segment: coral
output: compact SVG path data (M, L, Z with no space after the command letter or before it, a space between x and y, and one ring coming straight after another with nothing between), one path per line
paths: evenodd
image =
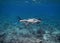
M37 24L39 25L33 24L35 25L30 24L30 25L25 27L25 25L23 24L15 24L13 23L12 25L12 22L8 22L6 21L2 23L0 23L1 24L0 27L1 29L4 29L4 31L2 30L0 32L0 43L59 43L60 41L60 33L57 28L58 26L56 28L54 24L45 23ZM2 33L1 34L1 32L2 32Z

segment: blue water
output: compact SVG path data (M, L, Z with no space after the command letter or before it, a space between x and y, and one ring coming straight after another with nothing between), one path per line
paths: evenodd
M33 3L33 1L32 0L27 0L28 1L28 3L25 2L26 0L18 0L17 1L16 0L14 1L14 0L10 0L10 1L6 0L5 1L1 1L1 3L0 3L0 8L1 10L0 10L0 17L2 17L2 19L9 18L8 20L9 20L13 22L14 21L14 22L18 20L16 20L17 18L16 16L20 16L21 18L41 18L43 21L48 21L49 22L49 21L57 22L60 23L60 3L59 3L60 2L59 0L58 1L54 1L52 0L52 1L47 1L48 0L44 1L43 0L40 3ZM39 1L37 0L37 2ZM12 20L13 20L13 21Z
M43 17L44 16L48 18L48 17L52 18L52 17L56 18L55 17L59 19L60 13L60 3L56 2L55 3L51 1L51 2L48 1L44 3L43 2L35 4L36 3L33 3L29 0L28 0L29 2L30 3L25 3L25 0L21 1L22 0L18 1L12 1L14 0L9 1L5 0L7 1L1 1L0 10L1 8L0 12L1 14L0 15L5 16L21 16L22 18L35 17Z
M7 28L8 27L11 25L15 25L19 24L17 21L17 19L18 21L17 16L19 16L23 19L32 18L41 18L42 20L42 25L43 29L45 24L45 26L48 24L52 25L52 28L56 28L56 29L60 30L60 1L59 0L55 1L57 0L53 1L55 0L44 0L46 1L42 0L41 0L40 4L39 2L40 0L35 1L38 3L36 3L31 0L1 0L0 3L0 31L5 31ZM16 24L16 23L17 23L18 24ZM9 24L10 24L10 25L9 26ZM3 29L3 27L4 27L4 28Z

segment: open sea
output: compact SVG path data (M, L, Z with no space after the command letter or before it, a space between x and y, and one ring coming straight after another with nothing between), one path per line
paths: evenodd
M60 43L60 0L0 0L0 43ZM18 16L19 17L22 19L37 18L39 18L37 19L41 18L41 23L39 24L30 24L26 26L25 24L18 21L19 20Z

